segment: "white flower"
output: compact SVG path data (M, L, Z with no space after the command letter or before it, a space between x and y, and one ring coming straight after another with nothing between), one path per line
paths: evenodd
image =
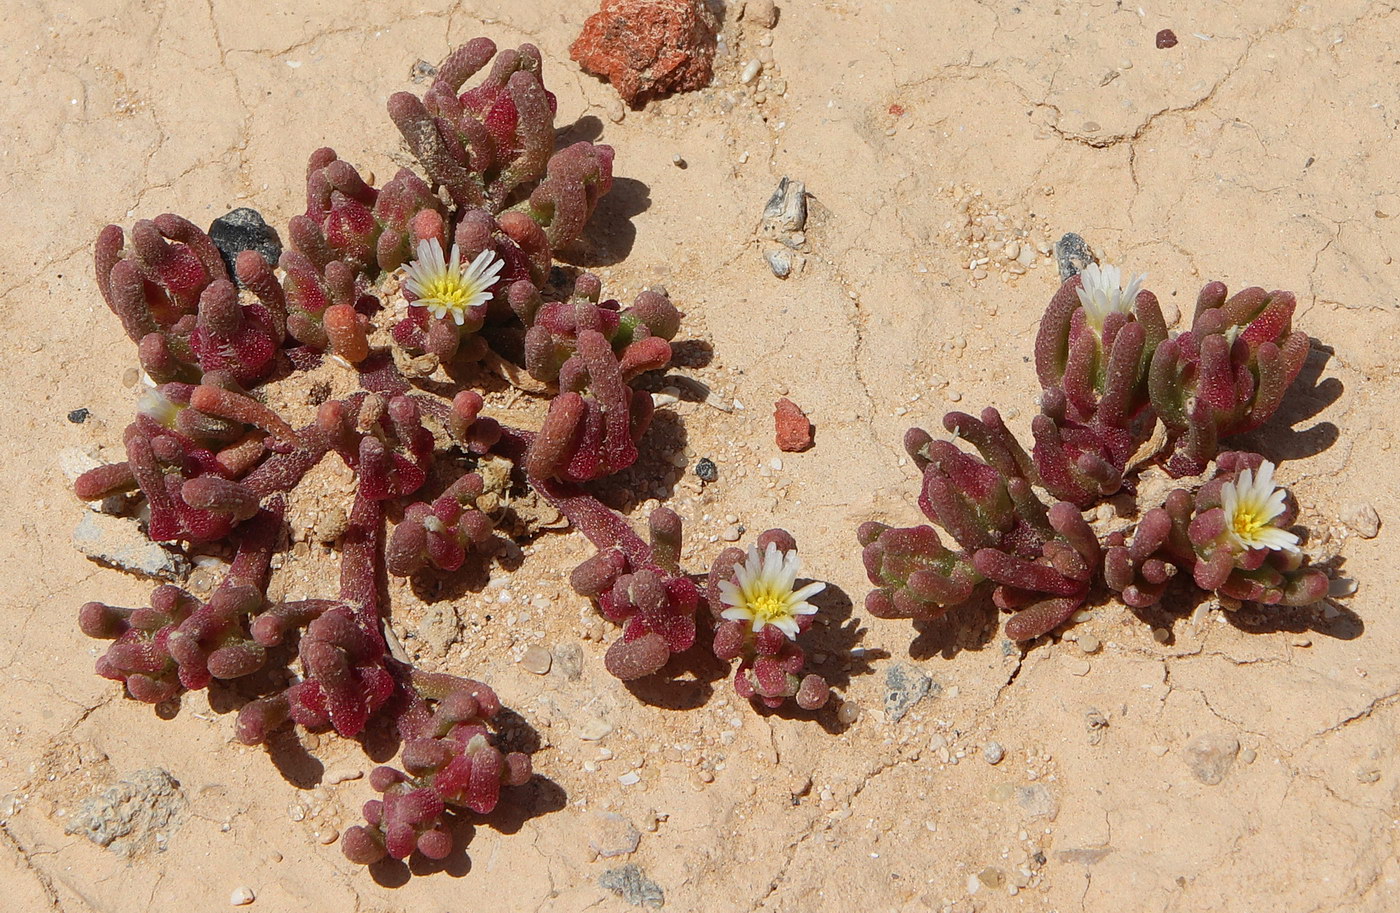
M1109 314L1129 312L1146 278L1146 274L1141 274L1131 280L1126 289L1120 289L1121 275L1118 267L1110 265L1101 266L1092 262L1080 274L1082 285L1076 290L1088 323L1097 332L1101 332L1106 318Z
M1226 483L1220 492L1226 523L1225 536L1233 543L1245 549L1269 549L1295 551L1298 541L1297 536L1270 523L1284 512L1285 491L1273 484L1274 463L1264 461L1256 474L1249 469L1243 470L1235 481Z
M490 249L483 251L464 270L461 264L459 247L453 244L450 260L445 262L441 245L436 239L418 241L415 259L405 267L404 287L417 298L413 305L427 308L434 317L441 318L450 314L457 325L463 325L467 312L491 299L490 289L496 282L505 263Z
M721 601L728 606L721 614L722 618L733 621L752 621L752 630L756 633L769 624L776 626L792 640L799 632L796 616L816 614L818 608L805 600L825 589L825 583L813 582L795 591L793 587L801 565L800 559L795 551L780 552L775 543L770 543L762 556L755 545L749 547L745 563L736 567L736 582L720 581Z

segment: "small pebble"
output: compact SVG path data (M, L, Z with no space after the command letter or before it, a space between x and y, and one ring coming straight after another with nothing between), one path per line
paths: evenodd
M1378 535L1381 523L1377 512L1371 504L1362 502L1348 505L1343 511L1341 517L1343 522L1363 538L1368 539L1374 538Z
M707 483L716 481L718 476L716 464L710 458L702 458L696 462L694 471L697 477L702 481Z
M132 367L127 369L122 376L121 381L124 386L129 388L135 386L140 379L141 372L137 369Z
M528 671L538 675L544 675L549 672L552 662L552 656L549 650L543 646L536 644L528 648L521 657L520 664Z
M678 153L673 155L672 159L672 163L674 166L683 170L688 167L686 160Z
M90 417L90 411L86 408L79 408L71 411L67 414L67 419L70 423L77 424L82 424Z
M1095 635L1081 635L1078 640L1078 645L1081 651L1086 654L1094 654L1100 649L1100 641Z
M1005 883L1005 874L1000 870L993 867L987 867L980 871L977 876L978 880L985 886L994 890L1002 887Z
M1178 39L1174 32L1170 29L1162 29L1156 34L1155 41L1156 48L1161 49L1168 49L1174 47L1178 44Z
M1242 762L1246 764L1251 764L1257 759L1257 753L1254 749L1246 748L1241 751L1239 757Z
M612 726L601 719L595 717L585 720L578 728L578 734L580 739L588 741L596 741L602 739L612 731Z
M747 63L741 73L740 78L741 83L747 85L753 83L757 78L762 69L763 64L759 59L754 58Z
M1154 641L1160 644L1166 644L1170 638L1170 632L1167 628L1153 628L1152 634Z
M578 681L582 675L583 652L581 647L578 643L570 642L556 645L553 650L553 660L551 667L555 674L560 676L569 681Z
M743 17L745 22L751 22L765 29L771 29L776 25L779 13L773 0L749 0L744 8Z
M230 895L229 902L231 906L242 906L250 904L255 900L255 893L250 887L244 886L240 886L232 891Z
M332 825L326 825L313 833L313 837L320 845L327 846L333 844L340 836L337 828Z
M1186 747L1186 761L1196 779L1206 785L1218 785L1228 773L1240 751L1240 746L1237 739L1226 733L1205 733L1192 740Z
M1079 677L1083 677L1089 673L1091 666L1087 660L1070 658L1066 663L1066 668L1071 674Z
M1003 748L998 742L993 741L986 743L983 749L983 756L987 763L994 766L1000 763L1004 759L1005 753Z
M600 857L611 858L629 855L637 850L640 840L640 834L627 818L613 812L601 812L595 814L594 827L589 839L589 845Z
M1076 275L1094 261L1093 255L1083 237L1073 232L1064 234L1055 244L1053 249L1057 262L1060 278L1062 282Z
M860 718L860 708L858 704L852 701L843 701L837 713L838 720L842 723L848 725L855 723Z
M621 785L626 786L634 785L640 781L640 774L635 771L630 771L618 777L618 781Z
M1334 598L1350 596L1355 594L1358 585L1355 579L1349 578L1338 578L1329 582L1328 595Z
M345 782L357 780L363 777L363 770L353 767L345 767L343 768L335 768L325 774L324 782L329 785L334 785Z
M727 542L735 542L740 538L741 534L740 529L736 526L731 525L725 528L721 534L721 538Z

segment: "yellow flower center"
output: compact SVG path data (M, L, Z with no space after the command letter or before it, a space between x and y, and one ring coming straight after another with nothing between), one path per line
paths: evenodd
M478 290L469 286L454 275L445 275L432 278L426 285L422 299L435 301L447 308L455 311L464 310Z
M1232 521L1232 527L1235 534L1245 541L1253 541L1267 524L1262 519L1257 512L1247 509L1238 509L1235 514Z
M769 592L757 595L748 601L747 606L755 618L767 623L779 618L785 617L789 614L787 601Z

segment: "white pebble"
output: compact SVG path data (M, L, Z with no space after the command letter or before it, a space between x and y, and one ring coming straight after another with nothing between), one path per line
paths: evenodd
M250 887L244 886L240 886L232 891L230 895L229 902L231 906L242 906L250 904L255 900L255 893Z
M742 72L740 78L741 83L747 85L753 83L758 76L762 69L763 64L759 59L754 58L747 63Z
M549 650L541 645L537 644L531 646L525 651L520 660L520 664L528 671L538 675L543 675L549 672L552 662L552 656Z
M626 786L634 785L640 781L641 777L636 771L630 771L618 777L618 781L621 785Z
M990 741L983 747L983 755L988 764L995 765L999 764L1003 759L1005 755L1004 749L998 742Z

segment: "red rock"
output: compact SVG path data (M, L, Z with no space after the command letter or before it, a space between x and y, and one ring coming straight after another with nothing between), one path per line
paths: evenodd
M776 442L779 449L785 452L794 452L803 451L813 445L813 429L806 415L795 403L784 397L775 402L775 414Z
M634 108L641 107L647 100L674 92L696 90L711 82L717 24L702 0L603 0L601 9L587 20L580 35L570 48L571 57L586 70L609 80L625 101Z

